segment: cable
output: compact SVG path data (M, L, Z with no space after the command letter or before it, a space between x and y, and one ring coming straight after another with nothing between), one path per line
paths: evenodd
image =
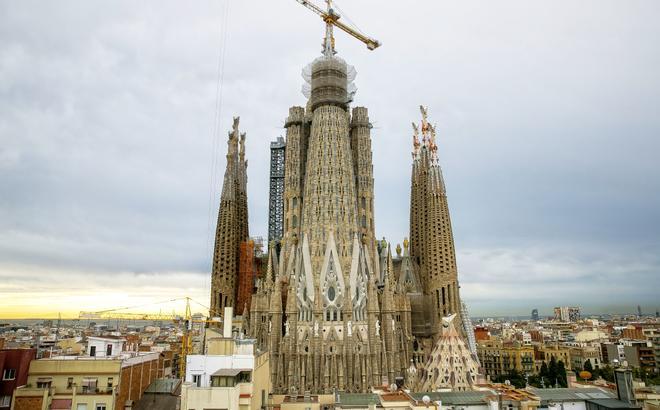
M347 21L352 25L355 30L361 34L365 35L364 34L360 28L352 20L341 8L336 1L332 3L334 4L334 5L337 9L342 17L346 18Z
M207 230L205 238L206 242L205 247L205 255L209 255L211 245L210 245L212 234L212 213L215 208L214 204L217 197L218 175L220 138L219 131L222 117L224 82L224 72L228 26L229 0L225 0L223 4L220 27L220 35L219 39L220 47L218 54L217 69L216 92L216 96L213 125L211 138L212 142L211 153L211 169L207 219ZM207 275L203 290L210 295L211 277ZM212 275L212 262L210 269Z

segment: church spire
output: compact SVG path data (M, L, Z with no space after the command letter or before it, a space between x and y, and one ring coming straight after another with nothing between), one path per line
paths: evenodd
M239 126L239 117L234 117L233 121L232 130L228 133L226 165L219 207L212 267L211 310L212 315L221 315L225 307L232 306L238 312L244 306L235 306L238 286L240 247L241 243L248 239L246 184L246 171L247 163L244 159L244 146L245 134L240 135ZM239 143L241 148L239 153Z
M452 314L457 314L460 322L460 301L459 297L455 250L446 193L446 189L441 167L438 160L436 140L436 128L428 121L428 109L420 105L421 121L419 129L422 135L422 143L417 143L418 126L413 126L413 146L414 158L412 172L410 236L410 257L419 267L421 286L429 303L435 309L433 322L438 323L442 317ZM433 332L438 331L437 325Z

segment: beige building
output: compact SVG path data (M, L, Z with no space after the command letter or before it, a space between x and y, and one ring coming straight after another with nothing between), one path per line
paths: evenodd
M523 344L519 342L509 342L505 343L500 340L484 340L478 342L477 349L479 360L485 374L491 377L494 377L507 374L513 370L523 373L534 374L539 370L535 369L534 360L534 346Z
M225 323L222 334L209 329L207 331L205 347L205 355L187 355L186 377L181 390L181 410L217 409L256 410L267 404L270 391L269 355L265 352L258 352L255 348L255 340L232 337L231 321ZM230 312L227 317L232 317Z
M583 329L575 334L575 342L583 343L592 342L598 342L608 340L609 335L603 331L596 329Z
M75 338L69 338L60 340L57 342L57 346L60 351L62 355L75 355L83 353L85 349L85 347L81 341L80 337Z
M584 365L587 360L591 363L591 367L594 369L599 369L602 365L602 358L600 348L600 346L579 346L569 348L571 363L571 368L575 370L580 370L584 369Z
M561 360L564 364L566 370L572 370L572 365L570 353L570 348L557 345L547 345L545 346L538 346L535 352L535 363L536 371L539 372L543 362L549 363L553 356L557 362Z
M103 357L75 356L63 356L31 361L26 386L16 388L11 410L44 410L53 408L79 410L123 410L126 403L139 400L150 383L156 378L158 365L158 353L140 353L132 352Z

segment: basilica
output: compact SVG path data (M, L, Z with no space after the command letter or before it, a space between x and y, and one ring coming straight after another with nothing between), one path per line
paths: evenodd
M446 193L436 141L436 131L429 121L426 108L421 107L421 122L412 126L411 137L412 164L409 238L394 249L385 239L377 240L376 231L371 125L367 108L350 106L355 90L355 69L335 54L333 43L326 41L323 53L303 70L306 105L290 107L285 122L286 133L281 198L281 237L269 242L264 272L248 278L250 297L244 297L239 285L246 282L245 273L239 267L241 243L248 240L246 186L245 134L240 133L237 118L229 135L227 161L219 212L212 272L211 309L218 313L228 306L243 314L248 337L256 339L258 347L269 352L272 385L274 393L293 394L300 392L329 393L336 389L348 392L366 392L373 387L405 379L411 368L427 362L441 333L443 316L456 315L455 324L462 330L461 307L454 244Z

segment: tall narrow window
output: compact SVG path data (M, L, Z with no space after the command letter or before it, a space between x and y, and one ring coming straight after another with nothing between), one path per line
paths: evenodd
M8 369L4 369L3 376L3 380L14 380L16 375L16 369L12 369L6 368Z
M448 303L451 307L452 301L452 289L451 285L447 287L447 293Z

